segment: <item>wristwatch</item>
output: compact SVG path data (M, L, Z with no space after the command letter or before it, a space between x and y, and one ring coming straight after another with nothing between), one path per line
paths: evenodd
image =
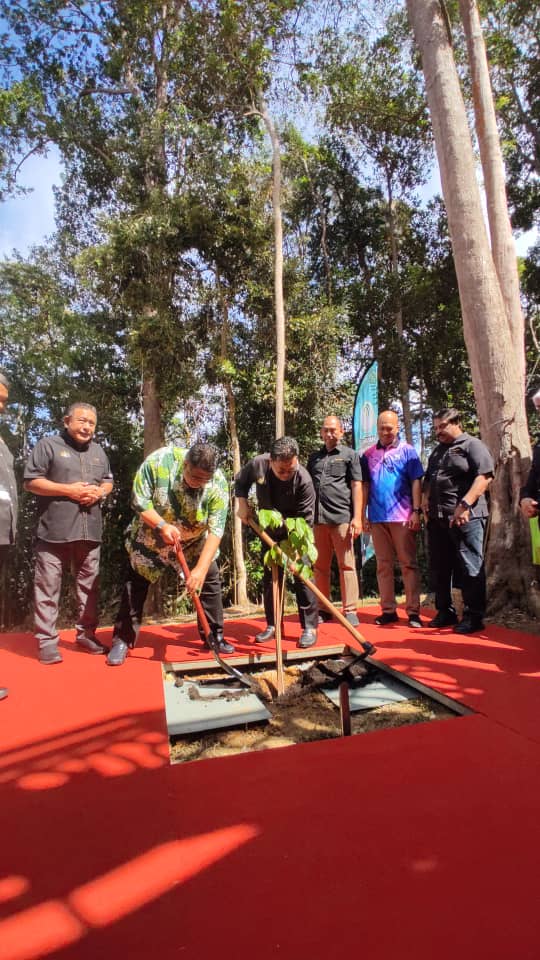
M416 507L418 508L413 508L413 512L420 515L423 514L423 510L422 507Z
M166 521L163 519L161 519L155 527L154 529L157 530L159 530L166 525Z
M466 499L462 499L459 501L459 505L463 507L464 509L469 510L471 509L471 504L468 503Z

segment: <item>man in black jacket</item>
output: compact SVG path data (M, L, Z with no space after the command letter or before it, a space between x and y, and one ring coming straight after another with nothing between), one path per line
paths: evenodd
M288 437L283 437L274 441L269 452L253 458L240 470L235 479L235 507L237 515L246 523L251 514L248 498L250 488L255 484L259 509L276 509L285 519L293 517L303 517L311 527L314 520L315 492L310 475L298 462L298 446L295 439ZM299 647L306 648L316 643L318 616L316 599L303 582L295 578L295 591L302 630L299 640ZM263 643L273 639L275 631L271 572L265 564L263 578L264 605L267 624L267 628L255 637L256 642Z
M80 649L92 654L101 654L108 652L96 637L100 550L102 534L102 504L112 489L112 476L108 459L102 448L93 439L97 423L97 412L91 404L80 402L71 405L64 419L64 430L61 434L39 440L27 461L24 473L25 489L38 497L38 520L34 585L35 634L38 641L40 662L46 664L60 663L62 659L58 646L57 618L63 570L70 567L74 574L78 606L76 641Z
M428 626L441 627L453 625L456 633L467 634L482 630L486 604L486 586L484 562L484 537L488 514L488 506L485 494L493 476L494 466L490 452L482 442L462 431L459 412L453 408L447 408L435 413L434 427L438 442L429 459L424 480L423 506L428 518L428 536L431 574L435 591L437 614ZM461 588L464 605L463 620L458 624L451 594L452 585Z

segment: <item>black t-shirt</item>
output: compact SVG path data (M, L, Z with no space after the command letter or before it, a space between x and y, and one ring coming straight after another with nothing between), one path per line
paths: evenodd
M247 499L251 485L256 484L257 503L259 508L278 510L284 518L303 517L312 527L314 516L315 492L311 478L305 468L300 464L290 480L282 481L271 471L269 454L265 453L254 458L245 465L235 477L235 495Z
M44 478L59 483L73 483L82 481L98 485L104 481L112 481L112 475L107 455L95 441L80 447L65 430L61 435L47 437L38 441L27 462L24 473L24 481ZM90 506L84 506L66 497L37 496L39 518L37 532L37 538L50 542L70 542L78 540L100 542L102 535L102 515L100 502Z
M325 445L310 455L307 466L308 471L312 477L317 497L315 512L315 523L338 524L349 523L353 514L351 489L352 481L368 480L368 476L364 477L359 454L345 445L338 444L333 450L328 451Z
M465 497L473 482L480 475L493 476L494 462L488 449L479 439L462 432L451 444L439 443L429 457L425 478L429 485L429 518L446 517L452 514L460 500ZM471 510L471 517L476 518L486 517L489 511L486 497L483 493Z

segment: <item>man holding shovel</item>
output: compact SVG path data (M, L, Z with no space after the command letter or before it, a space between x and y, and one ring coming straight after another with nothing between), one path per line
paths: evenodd
M126 545L129 556L129 567L113 632L113 644L107 659L108 666L123 665L129 648L135 646L141 625L144 604L150 584L157 581L168 565L181 572L175 548L180 542L191 573L185 584L189 592L198 594L220 653L233 653L235 648L224 640L221 580L216 558L224 530L228 509L228 488L225 476L217 467L217 452L210 444L196 443L187 450L171 446L159 449L146 458L134 477L132 504L137 515L129 529Z
M306 469L299 464L298 457L299 450L295 438L283 437L274 441L269 452L253 458L242 469L235 478L235 507L237 514L243 522L247 523L252 515L248 500L249 490L255 483L258 508L278 510L284 518L303 517L311 527L314 520L315 492L311 478ZM298 642L300 648L308 648L316 643L318 617L317 600L303 582L295 578L294 584L302 632ZM271 572L265 564L263 578L264 608L268 627L254 637L256 642L264 644L275 637L274 597ZM275 537L279 542L280 536L276 532ZM280 578L284 574L280 567Z

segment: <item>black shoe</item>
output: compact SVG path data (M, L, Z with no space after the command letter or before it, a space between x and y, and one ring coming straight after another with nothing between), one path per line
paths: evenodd
M452 626L457 623L457 616L454 610L444 610L438 612L434 618L427 623L429 627L441 628L449 626Z
M375 619L375 624L380 625L386 625L398 622L399 619L397 613L393 612L394 613L383 613Z
M418 614L410 614L408 622L410 627L414 629L419 629L423 627L423 624Z
M63 658L56 644L49 644L40 649L39 654L39 662L46 665L50 665L63 662Z
M317 639L317 631L313 628L305 628L302 632L298 641L298 646L301 648L308 648L312 646L316 643Z
M76 640L76 645L88 653L95 655L101 655L106 654L110 651L96 638L92 638L82 637Z
M128 645L123 641L119 639L115 639L109 652L106 661L107 665L116 666L123 665L125 661L128 651Z
M235 649L233 645L224 639L223 630L217 629L214 634L214 638L217 645L219 654L230 654L235 652ZM211 647L206 640L205 640L205 646Z
M346 620L354 627L360 626L360 622L356 613L354 612L346 612L345 615Z
M465 635L480 631L484 629L484 623L481 619L471 618L466 618L464 617L461 622L454 627L454 633Z
M265 643L273 639L275 635L275 626L268 626L265 630L257 634L254 638L256 643Z
M0 688L0 700L1 700L5 699L8 695L8 689L6 688Z
M333 618L331 614L327 611L318 611L318 624L321 625L325 623L332 622Z

